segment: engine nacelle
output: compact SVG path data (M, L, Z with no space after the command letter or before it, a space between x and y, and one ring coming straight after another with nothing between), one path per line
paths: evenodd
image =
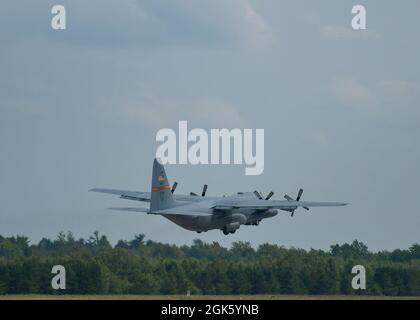
M240 213L235 213L230 216L230 219L231 223L235 223L244 224L248 221L247 220L246 216Z
M265 214L265 218L273 217L277 215L278 214L278 210L276 209L270 209L266 211Z
M238 222L233 222L235 223L230 223L226 225L224 230L227 232L233 232L240 228L240 223Z
M226 233L233 233L237 230L238 230L241 225L241 224L245 224L247 219L246 218L243 214L237 213L235 213L230 216L229 217L229 221L225 226L223 230Z
M240 228L240 225L245 224L247 221L247 219L245 215L238 213L237 213L229 216L226 224L223 229L222 228L224 234L235 233L236 230Z

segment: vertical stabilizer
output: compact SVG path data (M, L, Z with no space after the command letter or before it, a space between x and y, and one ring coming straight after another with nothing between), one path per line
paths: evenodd
M153 164L152 183L150 209L151 212L162 210L174 207L176 206L176 202L174 201L173 196L169 182L167 178L165 170L163 166L159 161L160 160L155 159Z

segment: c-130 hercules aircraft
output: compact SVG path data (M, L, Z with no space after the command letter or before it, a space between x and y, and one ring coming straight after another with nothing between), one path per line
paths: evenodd
M296 200L287 195L283 197L287 200L270 200L274 193L270 192L264 199L258 191L244 193L240 192L231 196L217 197L206 196L207 185L204 186L201 196L192 192L188 195L182 195L174 194L177 182L171 188L163 166L156 158L153 163L152 184L151 192L143 192L95 188L90 191L119 195L121 199L126 199L151 203L149 208L134 207L110 208L111 209L161 215L183 228L200 233L219 228L225 234L234 233L243 225L258 225L261 220L277 215L278 209L288 212L293 216L297 208L301 207L307 210L311 207L333 207L346 205L346 203L332 202L316 202L300 201L303 192L300 188Z

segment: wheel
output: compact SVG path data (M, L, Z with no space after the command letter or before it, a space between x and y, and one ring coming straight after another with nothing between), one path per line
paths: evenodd
M229 233L225 227L224 229L222 229L224 235L228 235Z
M203 231L195 231L199 234Z
M230 232L230 233L234 234L236 231L237 230L234 230Z

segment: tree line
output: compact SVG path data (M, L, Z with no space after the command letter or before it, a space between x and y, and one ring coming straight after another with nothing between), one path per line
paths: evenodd
M411 296L420 296L420 244L415 244L405 250L371 252L365 244L356 240L350 244L332 245L328 251L287 248L273 244L263 244L254 249L249 242L234 242L229 249L215 242L207 243L195 239L192 244L179 246L161 243L146 239L144 234L140 234L128 241L120 240L116 245L112 246L105 235L101 235L97 232L87 239L75 239L72 232L66 234L60 233L55 240L44 238L36 244L31 244L28 238L23 236L9 237L0 237L0 294L184 294L188 291L192 294L345 294ZM63 265L66 270L66 290L53 290L51 286L51 268L55 265ZM366 290L354 290L351 285L351 281L354 276L351 272L353 265L363 265L366 270Z

